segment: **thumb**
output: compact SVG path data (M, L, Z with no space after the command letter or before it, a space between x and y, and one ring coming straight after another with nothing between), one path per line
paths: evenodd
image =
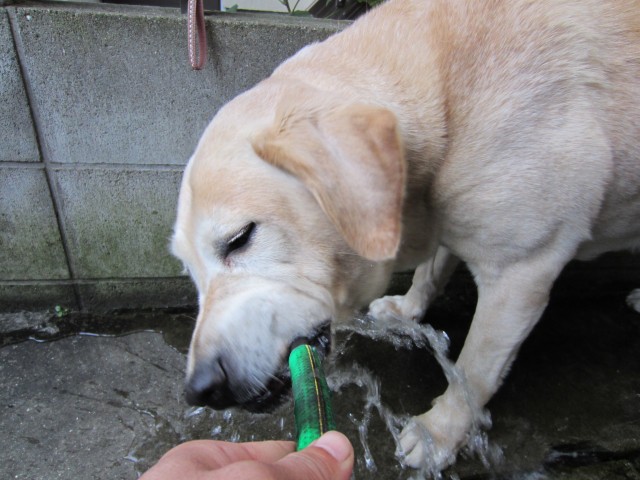
M275 464L276 468L282 471L282 478L312 480L349 480L353 471L354 457L353 447L345 435L336 431L326 433L302 451L292 453L284 457Z

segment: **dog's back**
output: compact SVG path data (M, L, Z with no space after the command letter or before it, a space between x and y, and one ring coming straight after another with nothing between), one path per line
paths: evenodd
M395 113L406 145L410 185L428 185L431 201L444 209L443 218L469 217L459 223L473 224L472 218L519 216L512 194L524 194L521 219L533 208L556 212L563 219L576 222L575 229L584 231L580 256L590 257L608 250L637 247L640 234L640 49L640 2L636 0L486 0L408 0L383 4L344 32L295 56L276 71L276 76L297 78L351 100L377 103ZM471 191L488 200L482 214L462 200ZM506 183L495 184L507 172L516 176ZM537 197L526 199L529 189ZM501 232L512 239L513 232ZM512 209L510 216L501 207Z
M472 223L472 218L518 218L517 232L507 226L500 237L516 241L522 233L532 239L531 248L539 240L540 218L531 218L532 211L569 224L582 235L579 256L591 257L609 250L637 247L640 243L640 101L640 1L552 1L532 2L531 1L446 2L447 23L451 36L444 43L440 67L446 73L447 125L451 142L446 166L438 180L439 203L446 206L448 216L456 217L455 209ZM476 199L487 199L484 214L457 199L473 189L479 193Z

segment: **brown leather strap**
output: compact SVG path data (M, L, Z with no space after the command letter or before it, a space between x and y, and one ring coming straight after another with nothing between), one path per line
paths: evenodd
M203 0L188 0L188 8L187 12L188 26L188 44L189 58L192 69L199 70L203 68L206 61L207 46L204 16ZM197 37L197 47L196 44L196 35Z

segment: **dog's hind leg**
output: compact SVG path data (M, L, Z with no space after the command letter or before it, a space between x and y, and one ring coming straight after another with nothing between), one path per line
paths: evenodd
M440 294L459 262L458 258L449 252L447 248L440 246L436 251L435 255L417 267L414 274L411 287L405 295L386 296L373 301L369 307L369 314L379 320L385 320L397 318L417 321L421 320L432 301Z

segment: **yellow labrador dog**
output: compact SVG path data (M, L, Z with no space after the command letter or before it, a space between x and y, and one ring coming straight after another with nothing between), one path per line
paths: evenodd
M430 454L439 465L450 464L468 436L473 408L484 406L500 386L519 348L545 308L553 282L571 258L590 259L608 250L640 248L640 0L390 0L326 41L308 46L278 67L272 75L222 108L204 133L186 169L180 194L172 251L184 262L198 289L200 310L188 357L187 392L188 402L220 408L235 405L261 409L283 388L290 343L302 336L326 349L329 325L382 295L394 270L416 269L413 284L407 295L376 300L369 305L372 316L420 319L459 259L467 264L477 282L479 301L466 342L457 362L472 395L452 384L417 421L429 431L437 448L428 450L415 428L407 428L400 439L407 465L420 466ZM640 310L638 292L628 301Z

